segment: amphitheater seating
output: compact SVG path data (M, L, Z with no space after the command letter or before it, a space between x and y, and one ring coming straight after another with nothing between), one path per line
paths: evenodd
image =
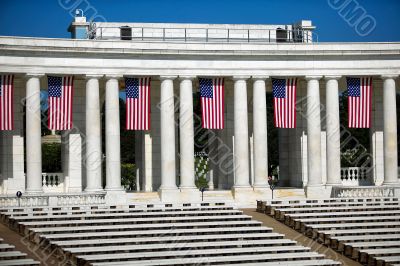
M4 242L4 240L0 238L0 266L25 265L39 265L39 262L33 260L26 257L28 255L27 254L17 251L13 245L10 245Z
M396 198L362 198L358 199L348 198L339 198L341 199L315 200L291 200L284 201L274 200L257 202L257 211L269 215L315 240L328 246L365 265L400 265L400 201Z
M285 239L283 235L272 232L272 228L263 227L260 222L251 220L250 216L243 215L243 212L223 203L199 203L197 204L183 204L135 205L119 207L113 206L76 206L57 208L6 208L0 210L2 222L7 224L13 229L26 236L32 241L44 247L48 247L62 258L78 265L227 265L305 265L340 265L340 263L330 260L306 247L300 246L294 241Z

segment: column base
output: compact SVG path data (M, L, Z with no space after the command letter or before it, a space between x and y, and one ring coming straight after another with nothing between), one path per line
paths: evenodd
M326 183L325 186L329 186L332 187L337 186L341 186L344 184L340 183Z
M107 192L105 196L106 204L109 205L126 205L127 203L127 196L125 191L123 190L107 190Z
M25 190L25 193L31 195L42 194L45 192L42 190L32 190L29 189Z
M400 183L398 182L385 182L385 180L382 184L382 186L398 186L396 187L400 186Z
M180 193L178 188L160 188L158 191L158 192L161 202L166 203L174 203L179 202L180 197Z
M240 207L252 206L256 200L254 195L255 195L252 187L248 186L244 187L232 187L232 194L235 201Z
M107 188L107 186L104 190L108 192L109 191L117 191L122 192L120 191L124 191L126 190L122 187L112 188Z
M267 184L254 184L253 187L255 189L262 189L269 188L269 185Z
M105 190L101 188L98 188L90 189L87 188L83 191L88 193L97 192L102 192Z
M331 194L332 187L330 186L324 186L321 184L322 185L317 185L307 186L305 189L306 198L319 199L330 198Z
M201 192L195 187L180 187L180 201L184 203L187 202L200 202L201 200Z
M269 186L265 186L261 185L263 186L254 186L253 188L256 199L257 200L261 200L272 199L272 192Z

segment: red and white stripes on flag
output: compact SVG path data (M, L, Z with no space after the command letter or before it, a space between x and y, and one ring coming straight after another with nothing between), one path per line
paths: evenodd
M199 78L200 94L202 114L202 124L203 128L210 129L224 129L224 78L219 78L209 79Z
M280 128L296 128L296 96L297 78L288 78L286 79L272 79L273 94L274 104L274 121L275 127Z
M51 130L68 130L72 128L72 116L73 94L73 87L74 77L72 76L56 77L52 76L48 76L48 102L49 106L48 111L48 128Z
M13 99L14 83L14 76L12 75L1 75L0 78L0 130L13 130L14 128Z
M150 77L146 77L142 78L125 78L126 98L126 130L150 130L150 112L151 108L150 101L150 91L151 87L150 83L151 79Z
M362 77L360 78L347 78L348 98L348 124L349 128L370 128L371 124L372 93L372 77Z

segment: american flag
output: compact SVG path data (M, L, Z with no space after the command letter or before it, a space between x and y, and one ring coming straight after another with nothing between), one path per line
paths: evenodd
M0 130L12 130L14 129L13 108L13 97L14 83L13 85L14 76L12 75L1 75L0 78Z
M347 78L348 96L348 121L349 128L370 128L371 122L371 115L372 77L363 77L361 78Z
M72 125L72 115L73 93L73 76L68 76L60 77L48 76L48 102L49 106L48 113L48 128L51 130L67 130L71 129Z
M125 78L126 96L126 130L150 130L150 107L151 109L150 100L150 77L143 78Z
M224 78L219 78L209 79L199 78L200 92L202 113L202 124L203 128L212 129L224 129Z
M288 78L286 79L272 79L273 94L274 104L274 121L275 127L280 128L296 128L296 96L297 78Z

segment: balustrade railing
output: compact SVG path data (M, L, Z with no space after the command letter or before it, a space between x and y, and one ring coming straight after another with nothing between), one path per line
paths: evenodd
M59 192L65 192L65 181L64 174L62 173L42 173L42 184L44 192L50 192L48 193Z
M109 40L113 40L156 41L187 42L212 42L241 43L245 42L250 43L305 43L318 42L318 36L313 31L297 29L292 30L277 28L279 29L251 29L205 28L168 28L146 27L136 27L124 26L120 27L102 26L98 27L94 25L90 28L88 35L88 39Z
M372 181L371 168L351 167L347 167L349 168L341 168L341 175L342 185L345 186L361 186L372 185L373 183Z
M101 192L89 193L83 192L81 193L72 193L54 194L32 195L22 195L22 197L18 198L16 196L8 195L0 196L0 207L24 207L47 206L60 206L83 205L101 205L107 203L105 198L106 192Z
M57 195L57 206L82 205L98 205L105 204L106 202L105 197L106 193L104 192L98 192L96 193L71 193L67 194Z
M331 196L337 198L354 198L377 197L392 197L397 196L396 189L395 187L389 187L381 186L379 187L373 186L369 187L333 187Z
M48 206L49 204L49 197L47 196L32 196L27 196L23 195L22 197L18 198L15 196L0 196L0 207L25 207L44 206Z

